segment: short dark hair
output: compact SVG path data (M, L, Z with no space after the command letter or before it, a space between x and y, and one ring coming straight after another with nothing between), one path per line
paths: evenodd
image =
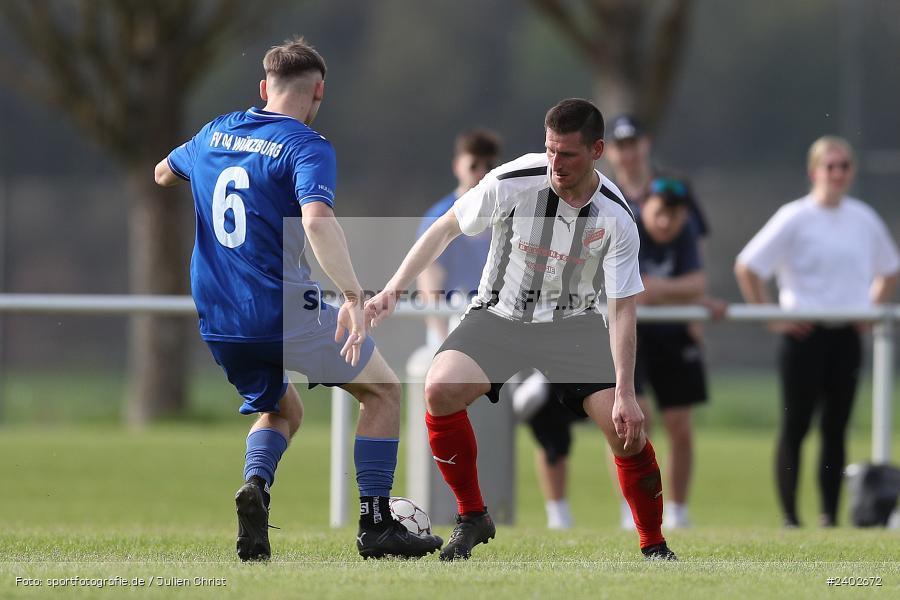
M471 154L479 158L500 156L501 151L501 141L499 135L487 129L476 128L459 133L456 138L455 143L455 156L459 156L463 154Z
M601 112L594 104L587 100L575 98L569 98L561 101L550 109L545 116L545 127L557 133L564 134L575 132L581 132L583 144L590 146L604 137L604 120Z
M281 45L274 46L264 55L263 64L267 76L274 76L278 78L289 78L299 76L312 71L319 71L324 79L327 70L324 58L301 35L284 41Z

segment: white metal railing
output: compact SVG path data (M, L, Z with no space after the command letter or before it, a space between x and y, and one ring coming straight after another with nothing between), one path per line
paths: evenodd
M121 314L150 313L154 314L196 316L196 311L193 299L189 296L139 295L79 295L57 294L0 294L0 312L6 312L24 314Z
M27 314L51 313L56 314L122 314L139 313L197 315L191 296L174 295L86 294L0 294L0 312ZM787 311L774 304L762 305L730 304L723 320L738 321L765 321L782 319L807 320L830 322L895 320L900 318L900 304L885 305L868 309L844 310L813 310ZM639 306L638 312L641 321L710 321L710 313L704 306L686 306L661 306L655 307ZM400 316L456 316L459 311L448 307L433 307L425 308L402 303L397 306L396 314Z
M862 310L809 310L787 311L776 305L756 305L735 304L728 306L723 321L755 321L798 320L824 322L873 322L873 384L872 461L883 465L890 461L894 349L894 321L900 320L900 305L888 305ZM193 299L188 296L122 295L8 294L0 294L0 313L35 314L153 314L196 316ZM339 388L333 388L332 401L331 518L332 526L338 526L346 523L347 489L345 473L349 459L348 446L350 426L350 410L349 395ZM706 308L699 306L641 307L637 310L639 321L709 321L711 315ZM398 305L395 315L400 317L457 316L460 311L447 307L424 308L406 303Z

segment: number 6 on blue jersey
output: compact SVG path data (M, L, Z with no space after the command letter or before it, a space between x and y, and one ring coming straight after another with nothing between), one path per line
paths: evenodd
M235 193L226 195L228 184L234 182L234 190L249 189L249 177L245 168L233 166L223 170L217 180L213 196L212 207L213 226L217 240L224 246L230 248L235 248L244 243L246 236L246 215L244 203L241 197ZM232 232L227 232L225 228L226 212L229 208L233 211L234 227Z

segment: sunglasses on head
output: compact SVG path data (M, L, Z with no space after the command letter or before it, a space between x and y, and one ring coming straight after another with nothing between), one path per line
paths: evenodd
M851 168L851 164L849 160L839 161L840 162L829 163L824 165L825 169L829 172L831 172L837 169L843 171L847 171Z
M684 183L678 180L666 178L657 178L652 181L650 187L650 194L672 194L681 197L687 197L687 189Z

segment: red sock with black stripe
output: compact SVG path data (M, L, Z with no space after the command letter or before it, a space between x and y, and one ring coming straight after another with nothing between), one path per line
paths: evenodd
M426 413L425 419L429 434L429 441L434 459L445 480L456 496L459 514L470 512L482 512L485 508L479 485L477 470L477 445L475 436L466 409L453 414L444 416L436 416Z
M665 542L661 529L663 510L662 488L660 471L652 445L648 439L644 447L638 454L627 457L614 457L621 490L631 510L634 521L639 534L641 548Z

